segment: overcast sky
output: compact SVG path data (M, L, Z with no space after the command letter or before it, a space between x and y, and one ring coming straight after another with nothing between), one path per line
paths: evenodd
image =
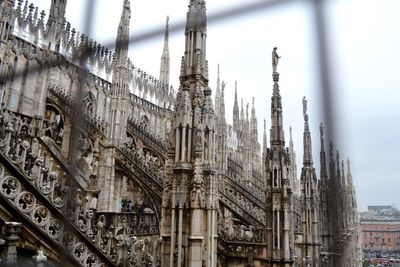
M367 205L394 204L400 208L400 178L398 166L400 162L400 107L399 103L400 75L400 37L398 29L399 21L400 0L332 0L327 2L330 53L335 101L335 114L339 125L336 143L343 158L351 157L353 177L355 181L360 211L366 210ZM301 97L308 96L309 113L312 132L314 160L319 175L319 124L322 120L318 68L315 47L315 36L311 6L306 0L276 7L208 25L207 56L209 62L210 86L215 92L217 67L220 63L222 81L226 81L226 117L231 124L235 80L238 80L238 95L248 104L254 95L261 138L263 126L263 118L267 118L267 129L270 124L270 99L272 92L271 50L276 45L282 57L278 67L280 74L280 86L283 99L285 134L288 142L289 126L293 127L294 140L298 161L298 175L301 171L303 122ZM168 14L172 25L185 19L189 0L162 1L158 0L132 1L131 34L137 35L155 27L163 27ZM115 40L123 0L94 0L97 4L91 36L106 45ZM135 65L158 78L163 42L163 35L153 39L131 44L130 56ZM180 59L184 51L184 31L170 35L171 83L177 90L179 79ZM86 0L68 0L67 18L78 31L82 32L85 28L83 24ZM208 14L250 2L241 0L207 1ZM51 0L30 0L48 13Z

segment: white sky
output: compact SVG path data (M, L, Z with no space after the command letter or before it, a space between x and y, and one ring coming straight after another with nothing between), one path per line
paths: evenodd
M400 1L394 0L330 0L327 5L331 56L337 118L340 123L339 142L341 157L350 157L359 203L359 211L366 210L367 205L382 204L394 204L400 208L400 180L398 166L400 162L400 125L399 88L400 36L398 32ZM256 96L255 104L259 126L260 141L262 136L263 118L267 118L267 129L270 123L270 99L272 91L271 49L276 45L282 57L278 69L280 73L280 85L284 109L284 124L288 143L289 126L293 127L294 140L298 161L298 175L301 170L303 121L301 100L304 95L308 97L310 121L312 130L314 161L319 175L319 123L323 120L320 107L319 83L311 5L305 2L285 5L269 10L263 10L235 19L231 19L208 25L207 56L209 62L210 86L215 92L217 63L221 65L221 79L226 82L226 117L231 124L235 80L238 80L238 96L244 98L244 103L251 103L251 97ZM131 34L138 34L156 26L164 27L166 14L170 16L170 24L185 20L189 0L176 0L164 1L156 0L132 1ZM91 37L105 44L115 40L123 0L95 0L97 6ZM163 43L163 36L135 44L130 47L130 56L134 64L153 76L158 77ZM171 82L177 90L181 56L184 51L184 32L170 34ZM67 18L78 31L83 32L82 20L84 16L86 0L68 0ZM207 5L208 15L224 8L243 4L243 0L208 0ZM51 0L30 0L48 13Z

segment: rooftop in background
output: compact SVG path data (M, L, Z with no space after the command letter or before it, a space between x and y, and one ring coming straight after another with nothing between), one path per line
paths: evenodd
M389 210L393 208L391 205L369 205L368 207L368 211L378 211Z
M360 212L360 220L365 222L366 221L400 221L400 211L396 208L390 205L371 205L373 206L368 206L368 211L366 212Z

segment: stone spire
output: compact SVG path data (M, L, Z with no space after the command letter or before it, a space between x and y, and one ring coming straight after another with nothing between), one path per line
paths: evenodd
M320 173L321 181L325 180L328 178L327 169L327 164L326 155L324 147L325 146L324 141L324 126L322 122L320 125Z
M220 93L219 102L215 104L217 109L218 107L219 114L217 114L217 143L216 141L217 149L217 168L220 173L224 173L225 170L227 170L227 127L225 115L225 96L224 98L226 84L223 81Z
M312 152L311 135L309 129L309 118L307 112L307 102L306 97L303 97L303 107L304 125L303 144L304 148L303 157L303 165L306 166L312 166L313 164L312 156Z
M217 121L220 115L219 113L220 103L221 94L220 83L220 66L218 63L217 70L217 82L215 98L215 113L217 117Z
M129 36L129 28L131 12L130 9L130 3L128 0L124 0L123 7L116 40L116 48L113 66L113 71L111 93L112 91L111 109L115 112L119 114L111 118L111 129L110 133L115 145L119 144L125 135L125 131L129 101L129 89L128 58Z
M250 122L250 129L253 140L251 140L255 143L258 143L258 127L256 114L254 102L255 100L255 98L253 96L252 103L251 119Z
M342 172L341 172L342 174L341 179L342 187L345 188L346 186L346 177L344 160L342 160L341 165Z
M292 216L292 192L289 185L289 174L288 170L290 166L289 160L290 156L284 146L285 144L283 127L282 106L281 97L279 91L279 73L273 72L273 79L274 82L271 103L271 118L270 141L270 151L268 157L268 162L266 163L267 179L267 197L266 201L267 221L267 257L273 261L275 266L287 266L288 262L292 262L293 251L294 247L294 241L292 224L290 223Z
M167 164L163 190L160 234L163 239L161 265L173 267L178 266L217 266L217 231L218 185L215 173L215 156L216 124L211 95L211 90L208 85L206 53L206 32L207 22L205 0L190 0L185 32L186 44L181 67L180 86L176 98L176 109L173 117L169 139Z
M322 122L320 125L320 186L319 190L320 192L320 209L321 231L322 245L321 249L325 251L329 251L331 242L331 226L330 222L333 214L334 214L332 209L328 209L330 202L329 194L328 193L329 185L327 169L327 163L325 150L324 145L325 147L324 140L324 126Z
M187 20L185 30L186 41L185 44L185 50L183 64L184 65L180 68L184 71L181 74L180 80L184 78L184 76L197 75L201 75L202 78L208 80L206 53L207 20L205 0L191 0L189 4L189 9L187 13Z
M341 182L341 178L342 178L341 174L340 161L341 163L340 158L339 150L336 150L336 180L338 184L340 189L341 189L342 185L343 186Z
M222 82L222 85L220 98L219 113L221 120L221 122L225 121L225 101L224 97L225 89L226 85L225 82Z
M273 94L271 100L271 124L270 139L271 147L273 146L280 147L284 147L285 143L283 125L282 105L281 98L279 88L279 73L275 72L273 74L273 79L274 83L273 88Z
M65 15L67 3L67 0L52 0L51 3L51 5L49 13L47 25L57 25L57 27L61 27L65 20Z
M289 127L290 138L289 143L289 149L291 169L291 178L293 191L296 193L298 193L299 187L297 175L297 170L296 153L294 148L294 144L292 134L292 127Z
M301 188L301 194L302 216L304 240L303 241L304 244L302 254L303 255L311 256L312 262L318 263L320 254L319 228L318 225L320 221L319 206L319 202L318 182L314 167L313 166L311 136L309 129L309 118L307 112L307 102L306 97L303 97L302 103L303 103L304 128L303 139L303 165L300 178ZM312 266L318 266L317 264Z
M233 110L233 129L238 132L239 132L239 109L237 93L237 81L235 81L235 96Z
M240 131L243 131L244 127L245 118L244 111L243 102L243 98L241 98L241 107L240 114L239 125Z
M264 158L267 152L268 147L267 138L266 122L265 118L264 120L264 124L263 139L263 159L266 159Z
M129 28L131 15L130 4L130 0L124 0L123 7L119 24L118 29L116 41L115 60L115 65L117 69L124 68L128 69L128 58L129 36Z
M167 16L166 20L166 24L164 36L164 42L163 51L161 59L160 70L160 81L162 85L166 85L167 89L169 87L170 67L169 43L169 16Z
M128 116L130 113L131 105L129 97L129 82L128 51L129 39L130 9L130 1L124 0L121 18L118 29L116 41L116 48L113 66L112 75L110 113L111 114L107 132L108 146L99 153L102 160L99 164L100 171L103 175L102 181L99 181L104 187L99 196L99 210L117 212L120 205L116 203L116 199L121 199L121 192L116 189L116 184L120 183L116 174L115 168L114 149L122 145L126 138L126 132Z
M128 65L129 30L130 18L131 14L130 7L130 3L128 0L124 0L123 7L116 40L116 48L113 69L112 85L111 89L112 95L112 105L111 109L120 114L111 118L111 137L118 143L125 135L125 130L128 110L129 88Z
M351 159L347 158L347 181L348 185L353 185L353 180L351 172L351 165L350 160Z
M357 221L357 206L356 193L351 172L350 161L349 157L347 160L347 179L348 203L349 225L353 227Z

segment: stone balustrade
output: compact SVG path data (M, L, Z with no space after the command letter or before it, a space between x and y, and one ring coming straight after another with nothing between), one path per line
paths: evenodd
M266 221L265 216L265 211L263 210L247 198L245 197L241 194L236 191L232 186L225 182L223 187L219 187L219 191L226 197L230 199L233 203L243 211L242 213L244 217L252 217L256 219L260 223L265 225Z
M157 159L151 158L144 156L140 151L142 150L136 150L133 148L122 146L116 149L115 157L120 164L124 167L128 169L133 175L138 177L146 186L154 192L157 197L161 200L162 194L162 187L164 180L165 175L161 164Z
M48 87L48 98L57 106L62 108L66 114L72 117L76 111L74 108L78 106L78 99L62 89L62 88L54 84ZM107 124L103 117L97 117L95 113L89 111L82 108L80 111L82 116L89 125L99 132L104 135L106 134L106 128Z
M239 242L251 243L255 243L262 244L267 242L266 237L265 228L256 228L252 226L238 225L225 226L222 224L218 224L218 235L226 241Z
M167 149L167 145L164 138L160 136L156 135L156 133L152 132L151 132L145 127L140 124L140 122L132 118L128 118L128 129L130 130L137 136L144 141L149 145L166 155Z
M86 192L69 169L52 153L43 141L37 134L41 132L34 119L26 117L6 111L0 109L0 150L1 156L12 165L20 176L13 175L1 164L0 169L0 194L6 199L29 220L38 228L45 232L52 239L62 246L80 263L85 266L102 266L117 265L124 261L129 262L128 266L143 266L137 263L144 260L148 263L153 262L155 250L154 242L147 239L138 240L137 236L152 236L158 234L158 220L156 215L153 211L145 210L138 213L119 213L105 214L96 213L97 197L90 192ZM147 164L145 169L157 178L156 172Z

